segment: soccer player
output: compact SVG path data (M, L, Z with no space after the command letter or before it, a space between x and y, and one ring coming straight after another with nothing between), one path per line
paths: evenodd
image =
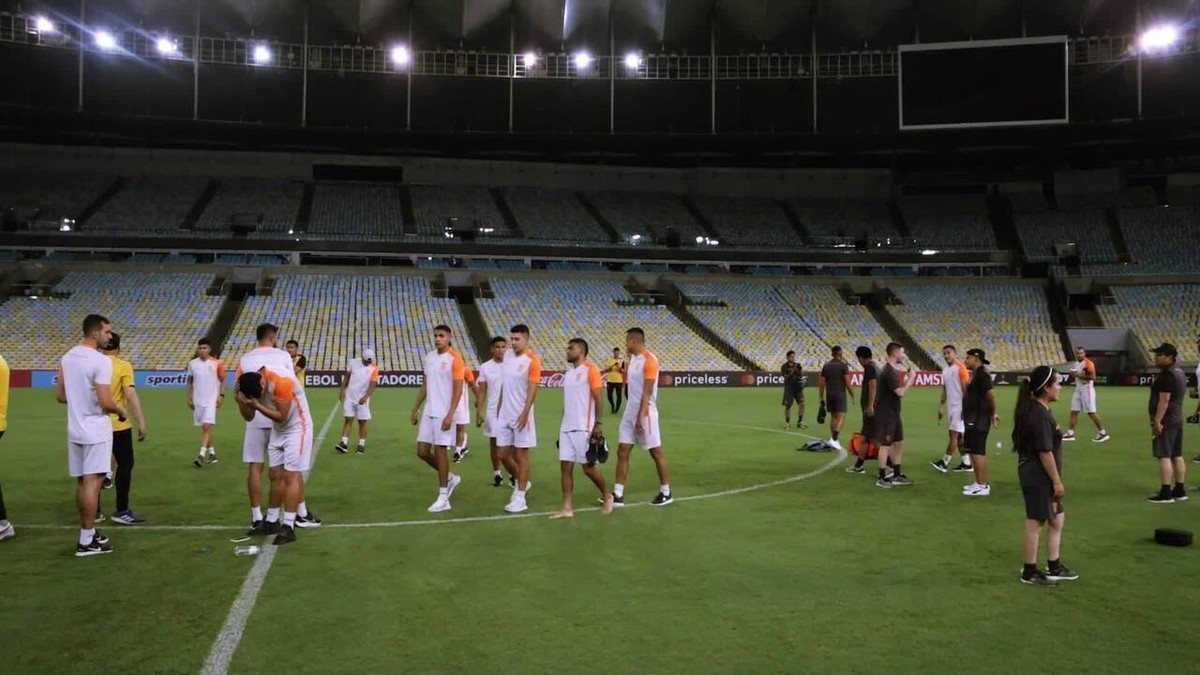
M867 445L877 440L875 404L878 392L878 366L873 360L872 350L865 346L859 346L855 352L863 371L861 390L862 425L861 432ZM864 447L863 453L857 457L855 464L847 469L847 473L859 475L865 474L866 451Z
M295 376L303 386L305 383L305 376L308 363L305 355L299 353L299 345L297 341L293 339L289 339L286 343L286 351L292 359Z
M313 432L310 414L306 414L304 401L292 370L280 375L263 365L258 371L241 374L238 379L237 403L244 419L250 423L260 415L272 422L268 444L268 451L272 468L281 466L283 473L283 519L281 528L272 543L277 546L295 542L296 536L297 514L303 493L303 473L311 467L310 457L313 447Z
M1061 541L1065 519L1062 500L1066 492L1062 479L1062 436L1051 409L1052 404L1060 400L1061 386L1058 375L1050 366L1038 366L1021 384L1014 413L1014 429L1012 435L1014 450L1019 455L1018 474L1024 497L1026 517L1023 540L1023 569L1020 579L1023 584L1052 586L1061 581L1078 579L1078 574L1065 567L1061 561ZM1047 526L1046 539L1048 570L1043 571L1037 568L1038 550L1041 528Z
M568 344L566 354L570 367L564 375L564 392L563 415L558 443L563 497L562 509L549 518L554 519L573 518L574 464L582 464L584 473L599 489L603 503L602 514L611 514L614 508L613 495L608 489L604 478L596 466L595 457L588 458L590 441L603 439L601 389L602 379L598 367L588 359L588 344L583 338L572 338Z
M990 365L984 350L975 348L967 351L966 366L970 372L961 411L964 428L962 439L964 457L973 457L974 481L962 489L965 496L990 496L987 456L987 438L991 427L999 423L992 378L984 366Z
M535 403L540 382L542 365L540 358L529 346L530 336L529 328L524 324L516 324L510 330L509 347L502 365L502 389L498 421L497 444L501 457L511 457L517 468L517 484L508 503L503 509L508 513L518 513L527 510L526 496L531 485L529 451L537 446Z
M1177 366L1178 352L1174 344L1164 343L1152 351L1155 364L1160 370L1152 383L1149 401L1149 410L1153 439L1152 450L1160 465L1161 481L1159 493L1147 498L1149 502L1159 504L1188 500L1184 485L1186 470L1186 463L1183 457L1183 420L1182 407L1187 387L1186 374Z
M456 408L455 417L456 432L455 449L453 456L453 463L460 463L468 453L468 437L467 430L470 424L469 396L474 395L478 405L478 391L476 385L476 377L470 367L464 367L464 387Z
M1063 437L1064 441L1076 441L1075 429L1081 412L1086 412L1097 429L1097 434L1092 440L1096 443L1106 443L1110 438L1103 421L1097 413L1096 396L1094 384L1096 377L1096 371L1094 363L1088 358L1086 350L1082 347L1076 347L1075 353L1077 360L1070 371L1075 376L1075 391L1072 397L1069 428Z
M454 421L455 405L462 393L465 365L459 353L451 347L451 328L443 324L435 327L433 331L435 350L426 355L424 363L424 378L411 414L411 421L414 426L418 425L417 456L437 472L439 488L438 497L427 510L435 513L451 510L450 497L462 479L449 471L448 448L454 444L455 436Z
M624 378L627 366L619 348L613 347L612 355L606 362L607 398L612 414L618 413L622 404L622 396L624 384Z
M783 377L783 403L785 418L783 428L790 428L791 409L794 402L798 407L798 414L797 429L807 429L804 419L805 409L803 368L796 360L796 353L790 349L785 356L785 361L781 368L781 373Z
M368 348L363 350L360 359L350 361L347 370L343 375L339 393L339 401L343 403L344 419L340 441L335 447L338 453L348 453L348 443L353 423L357 418L359 435L356 454L364 454L368 435L368 423L371 418L370 399L376 389L380 375L374 351Z
M10 381L10 369L5 359L0 354L0 440L7 429L7 415ZM0 491L0 542L16 536L16 530L9 521L3 498L2 488Z
M56 400L67 406L68 459L69 475L77 480L76 499L81 525L75 556L84 557L111 553L113 549L107 537L95 529L95 517L98 510L99 495L105 474L109 471L112 458L112 424L109 415L113 414L123 421L127 412L113 400L111 388L113 362L98 351L106 346L111 336L110 322L103 316L93 314L85 317L82 326L83 340L62 357L56 388Z
M828 444L839 450L843 449L838 438L844 424L848 401L853 399L854 395L849 367L845 361L842 346L833 346L832 357L823 367L819 377L819 394L822 405L829 416L829 426L831 434Z
M119 524L132 525L143 523L143 519L132 512L129 505L129 499L134 461L134 447L132 437L132 426L128 420L120 420L114 414L111 418L113 433L113 455L115 462L116 510L112 519ZM132 413L138 419L138 442L144 442L147 437L147 423L135 387L134 371L131 364L120 357L120 334L112 332L109 342L101 351L111 360L113 369L111 387L112 396L117 405ZM103 520L98 512L97 521Z
M878 460L879 464L877 487L889 489L895 486L911 486L912 482L902 471L903 447L904 436L901 409L902 400L915 381L915 369L901 370L906 358L904 347L894 342L888 344L886 349L887 361L880 372L875 406L876 428L880 445Z
M633 326L626 333L626 350L629 355L627 374L629 393L625 412L620 423L617 467L614 488L614 506L621 507L625 506L624 491L628 475L630 454L635 444L647 449L655 464L660 483L660 490L650 505L663 506L673 503L673 495L670 488L668 463L662 448L657 403L659 364L657 357L647 348L643 329Z
M499 426L498 415L502 389L502 366L507 348L507 339L501 336L496 336L491 339L491 354L492 358L480 365L478 371L476 395L476 425L481 426L489 440L491 465L493 470L493 487L500 487L503 483L501 468L502 464L509 474L509 484L515 488L516 484L517 467L513 459L507 456L502 460L496 442L496 434Z
M221 360L213 356L211 341L207 338L202 338L197 341L197 357L192 359L187 365L186 399L188 408L193 411L193 425L202 428L202 440L198 456L192 463L198 468L202 468L207 456L207 463L212 464L218 463L217 456L212 443L212 429L216 422L216 414L225 397L226 379L226 370Z
M964 452L963 438L964 426L962 413L964 390L970 380L971 374L967 367L958 359L956 346L946 344L943 348L943 356L946 366L942 372L943 386L937 416L939 424L948 417L948 446L942 458L931 463L934 469L943 474L949 471L953 454L957 450L963 459L952 471L958 473L972 472L971 454Z

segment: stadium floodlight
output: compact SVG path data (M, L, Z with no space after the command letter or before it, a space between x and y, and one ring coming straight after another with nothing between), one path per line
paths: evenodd
M625 54L624 61L625 67L630 70L635 70L639 68L642 62L639 54L632 52Z
M411 55L406 46L398 45L391 50L391 57L394 64L398 66L405 66L411 61Z
M574 63L577 69L582 70L587 69L592 63L592 57L587 51L580 51L575 54L574 59Z
M34 25L37 32L42 33L54 33L56 30L54 23L49 19L43 16L37 16L34 21Z
M95 44L100 48L104 50L114 50L117 46L117 41L113 34L103 30L99 30L95 32L94 37Z
M937 255L940 251L932 249L925 249L920 251L921 255L928 256Z
M1151 52L1163 50L1171 46L1179 40L1179 31L1177 27L1173 25L1166 24L1153 27L1145 31L1140 38L1139 45L1144 52Z
M272 58L270 50L265 44L258 44L253 48L252 55L253 61L257 64L266 64L270 62Z
M522 63L525 68L532 68L536 66L538 58L536 53L529 51L524 54L522 58Z
M178 45L176 42L166 37L161 37L156 40L156 48L159 54L164 55L173 55L177 54L179 50Z

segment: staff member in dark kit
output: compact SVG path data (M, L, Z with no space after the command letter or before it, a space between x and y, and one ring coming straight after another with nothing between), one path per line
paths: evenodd
M1184 422L1182 408L1187 386L1186 374L1177 366L1178 352L1174 344L1164 343L1153 351L1155 364L1160 370L1152 383L1148 407L1152 434L1152 453L1160 465L1161 482L1160 491L1147 499L1150 503L1163 504L1188 500L1185 488L1186 465L1183 455L1183 426Z
M963 489L964 495L975 497L991 495L986 454L988 433L993 425L999 423L992 379L985 366L990 364L983 349L968 349L965 365L970 372L970 378L966 387L962 411L964 426L962 452L971 457L975 480Z
M823 410L828 413L831 436L827 443L839 450L843 449L838 438L844 424L848 401L853 400L854 394L849 366L845 362L841 346L833 346L832 357L823 367L818 378L819 393ZM819 414L818 423L824 422Z
M1062 481L1062 434L1051 410L1051 405L1059 400L1062 388L1058 373L1048 366L1038 366L1021 384L1014 413L1014 429L1012 435L1014 450L1019 456L1018 474L1024 497L1026 517L1023 541L1024 566L1020 578L1022 583L1034 585L1056 585L1058 581L1078 579L1079 575L1062 565L1060 549L1065 516L1062 501L1066 491ZM1047 526L1046 541L1048 569L1044 572L1037 567L1038 547L1042 526Z
M802 365L796 361L796 353L790 349L786 354L786 359L781 368L781 373L783 377L783 402L785 417L783 428L790 428L791 409L794 402L798 407L798 414L797 429L806 429L807 425L804 421L805 408L804 387L804 377Z

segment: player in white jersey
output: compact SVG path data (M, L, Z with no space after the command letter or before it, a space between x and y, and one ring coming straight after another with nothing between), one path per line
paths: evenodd
M958 357L956 347L952 345L944 345L943 355L946 365L942 372L943 386L937 416L939 425L944 419L948 420L948 444L944 456L930 464L939 472L945 474L950 470L950 465L955 450L961 455L961 462L951 470L957 473L972 472L971 455L963 452L963 442L965 427L962 413L965 389L971 377L971 372Z
M476 384L476 376L468 365L464 370L464 386L457 405L455 414L456 436L455 452L452 459L453 463L460 463L468 453L468 437L467 430L470 424L470 417L469 396L474 395L478 405L478 392Z
M506 352L501 371L502 392L498 416L497 444L501 457L511 457L517 468L517 482L509 502L504 508L505 512L516 513L527 511L526 495L531 486L529 450L537 446L535 411L535 401L540 383L542 367L540 357L529 347L530 333L526 324L516 324L510 330L510 349Z
M1063 435L1063 441L1076 441L1075 429L1081 412L1086 412L1097 429L1097 433L1092 440L1096 443L1106 443L1110 438L1103 421L1097 412L1096 395L1094 384L1096 377L1096 369L1094 363L1088 358L1086 350L1082 347L1076 347L1075 353L1077 360L1070 370L1075 380L1075 390L1072 397L1069 428Z
M243 460L248 466L248 492L253 520L247 536L271 535L280 533L279 521L284 497L284 473L281 465L268 466L271 488L268 499L268 508L265 519L261 507L261 482L263 465L268 463L268 451L272 421L261 415L255 415L247 424L244 440ZM237 377L260 370L264 367L277 374L292 378L299 386L294 389L302 402L301 411L309 417L308 424L312 427L311 410L307 403L302 384L295 375L295 370L290 354L277 348L278 327L267 322L256 327L257 346L241 357L237 371ZM306 497L302 484L301 500L298 509L297 526L307 528L321 526L321 520L307 508ZM306 458L311 461L312 452Z
M571 367L564 374L563 415L558 442L563 498L562 509L549 517L553 519L573 518L573 494L574 482L573 471L575 464L581 464L585 475L599 488L603 503L602 514L610 515L614 507L613 495L607 488L604 477L596 467L597 461L604 461L607 457L598 457L592 450L593 442L603 443L601 390L603 386L602 377L598 367L588 359L589 346L583 338L573 338L568 343L566 355Z
M371 418L370 399L376 389L380 375L374 350L368 348L363 350L360 359L350 361L347 370L343 375L338 399L343 403L344 421L340 440L335 449L340 453L348 453L349 436L354 420L358 420L359 436L356 453L365 454L368 431L368 422Z
M628 383L627 406L620 424L618 458L614 490L614 504L619 507L624 506L624 491L629 469L629 457L635 444L648 450L655 463L660 483L660 491L650 504L663 507L674 502L670 487L668 463L662 449L656 399L658 387L659 365L657 357L646 348L645 335L641 328L633 327L627 331L626 342L629 359L626 378Z
M292 370L281 374L264 365L256 372L243 373L238 379L237 403L244 419L249 423L261 415L272 422L268 447L269 458L272 469L281 468L283 473L283 523L272 544L281 545L296 541L294 529L297 523L297 513L303 490L303 474L311 465L310 457L313 449L313 433L311 417L301 394L302 390Z
M115 402L111 390L113 362L98 350L108 345L111 335L111 324L105 317L93 314L86 317L82 324L83 340L62 357L56 385L56 400L67 405L68 456L69 475L77 479L76 500L81 526L75 556L82 557L111 553L113 549L104 535L95 529L95 519L104 478L111 466L113 438L111 414L124 421L127 412Z
M460 354L451 346L452 330L444 324L435 327L433 333L435 350L426 355L424 363L424 378L411 414L411 423L418 427L417 456L437 472L439 488L438 497L427 510L435 513L451 510L450 496L461 481L461 477L449 471L448 447L454 445L455 437L454 419L457 402L462 393L465 364Z
M202 468L207 455L207 461L211 464L217 463L217 457L212 442L212 428L216 422L216 413L225 398L226 381L226 370L221 360L213 356L209 338L201 338L197 343L197 357L188 362L187 371L186 398L188 408L193 411L194 426L202 427L202 440L198 456L193 462L196 467Z
M510 486L516 487L517 466L510 456L501 457L496 442L496 434L499 424L497 416L502 392L502 366L507 348L507 340L501 336L495 336L491 342L491 359L479 365L476 383L476 426L480 426L489 440L491 465L493 470L493 487L500 487L503 483L501 465L508 471Z

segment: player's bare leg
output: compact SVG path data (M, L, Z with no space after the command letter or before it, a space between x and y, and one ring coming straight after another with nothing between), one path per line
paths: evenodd
M563 501L561 510L551 515L549 519L565 519L574 517L573 506L573 491L574 487L573 472L574 462L566 461L560 461L561 473L561 484L563 495Z

